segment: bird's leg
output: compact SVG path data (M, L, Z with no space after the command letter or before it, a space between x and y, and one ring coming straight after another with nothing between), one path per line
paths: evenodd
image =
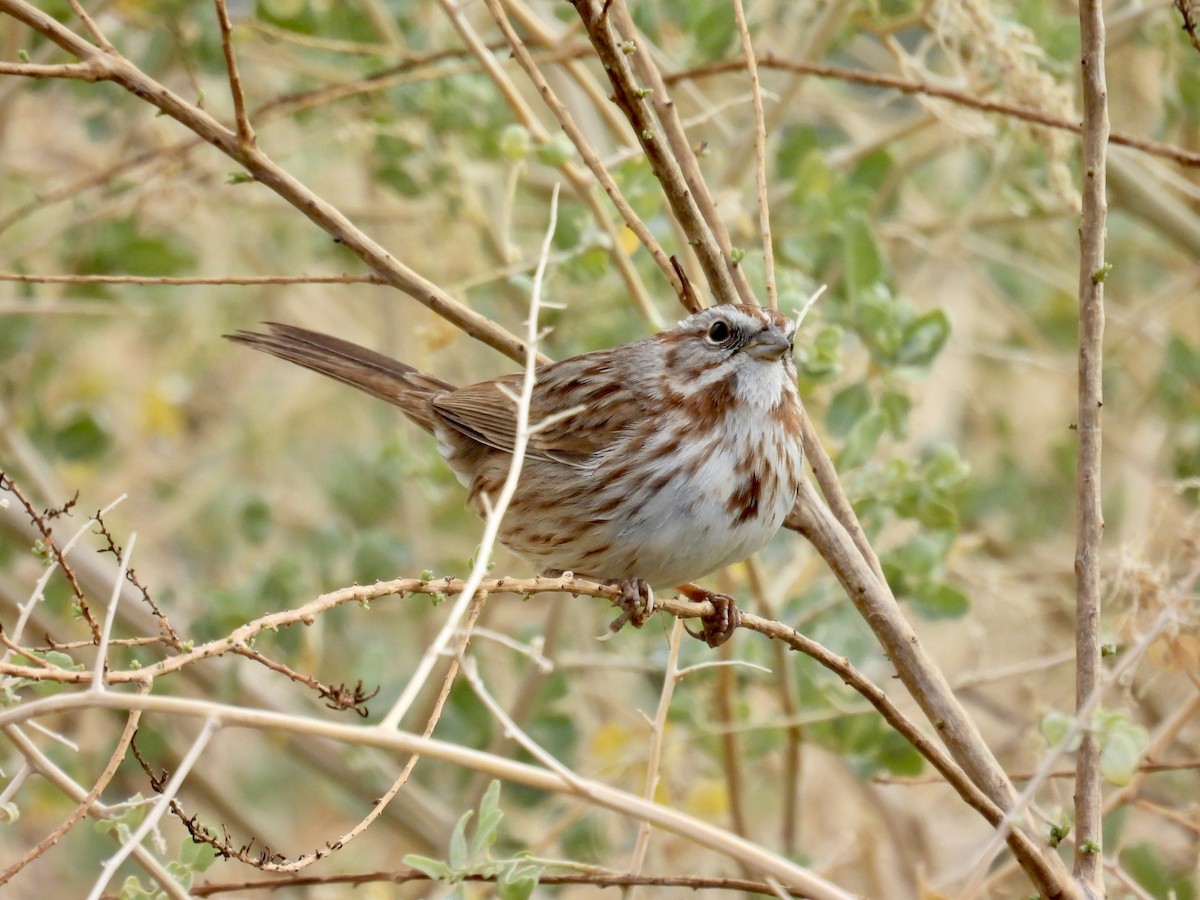
M648 583L643 579L635 577L627 577L615 582L621 593L614 602L623 611L609 626L610 633L616 633L627 624L631 624L636 628L641 628L654 610L654 594Z
M726 642L740 625L741 615L732 597L726 594L711 592L692 583L675 587L679 592L690 600L697 602L709 601L713 606L715 611L712 615L701 618L702 628L698 631L694 631L685 625L689 633L694 637L703 641L711 647L716 648Z

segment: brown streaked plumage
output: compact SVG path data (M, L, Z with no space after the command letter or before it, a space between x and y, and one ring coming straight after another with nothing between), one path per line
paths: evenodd
M652 337L539 367L530 410L531 425L577 405L582 410L531 436L516 495L501 526L500 541L543 571L567 571L601 580L643 579L653 587L668 587L686 583L754 553L777 531L796 500L802 474L800 409L791 354L793 324L776 311L744 305L709 308ZM461 388L350 342L293 326L270 323L267 333L241 332L226 337L321 373L388 401L437 439L439 450L468 491L468 502L482 516L485 495L495 495L506 477L516 436L515 403L498 386L519 391L521 375L508 375Z

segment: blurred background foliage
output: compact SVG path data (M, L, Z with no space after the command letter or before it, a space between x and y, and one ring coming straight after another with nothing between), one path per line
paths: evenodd
M772 216L782 308L796 310L819 284L829 284L797 340L801 387L899 595L1010 771L1031 770L1045 747L1043 716L1072 708L1072 616L1077 158L1073 136L947 102L765 68ZM512 370L514 365L391 290L359 284L151 286L8 283L0 288L0 466L46 506L79 493L82 512L130 495L108 521L119 537L139 531L137 572L182 634L199 642L338 586L396 576L466 574L481 528L431 442L384 404L222 341L220 334L265 320L293 322L355 340L461 384ZM561 135L541 144L517 120L436 3L269 0L235 5L237 51L260 146L407 264L508 329L519 330L551 187L575 152ZM729 652L773 671L697 672L676 693L659 798L812 864L851 890L886 897L913 896L920 880L949 885L987 829L941 787L871 783L872 776L919 775L922 760L830 672L743 635ZM19 274L221 276L362 273L360 262L217 153L115 86L0 77L0 271ZM1113 147L1107 285L1105 506L1109 628L1119 648L1150 618L1132 571L1165 587L1194 562L1200 459L1200 177L1173 162ZM749 5L758 53L919 78L1075 120L1075 7L1054 0L821 3L762 0ZM541 676L522 655L484 638L476 642L489 682L535 737L570 765L638 792L667 643L662 621L597 646L612 612L588 600L494 597L481 624L523 642L544 636L555 673ZM647 49L662 66L752 283L763 283L754 198L752 119L745 73L707 74L702 67L740 55L729 3L664 0L630 4ZM324 843L365 812L362 799L389 782L393 763L364 752L289 756L287 741L248 737L245 750L224 745L187 802L210 820L292 856ZM615 245L580 199L564 193L554 245L547 353L559 357L638 338L653 330L632 305L610 255L628 253L666 323L683 314L646 254L622 231ZM1192 148L1200 146L1200 61L1166 4L1110 4L1110 96L1115 129ZM390 599L261 639L257 648L323 680L382 687L371 711L386 708L443 617L427 598ZM600 73L585 46L568 3L511 3L513 14L621 188L670 252L685 253L655 181L612 119ZM738 566L711 582L827 644L892 691L891 668L810 548L784 532L760 556L757 578ZM212 4L187 0L117 0L98 16L116 46L154 77L229 122L231 107ZM1195 897L1198 787L1195 770L1152 776L1110 822L1107 849L1150 897ZM431 763L418 766L412 806L334 858L324 871L395 865L401 847L443 859L451 823L483 796L480 778ZM634 834L628 823L514 787L503 791L509 848L620 867ZM1195 652L1194 623L1172 636L1113 701L1128 770L1153 732L1197 695L1179 653ZM470 691L456 688L437 735L475 747L508 746ZM207 667L207 690L230 699L253 683L295 707L320 705L297 688L229 660ZM7 618L38 576L30 549L0 534L0 594ZM7 845L23 849L61 816L61 799L49 790L23 796ZM728 872L721 862L663 836L651 845L654 871ZM39 621L59 640L85 636L64 585L54 582ZM0 18L3 57L58 62L59 53L11 19ZM83 884L111 844L83 828L67 836ZM185 737L166 727L144 742L156 764L171 766ZM1200 757L1200 729L1192 721L1170 747L1172 760ZM1070 807L1069 783L1055 781L1038 799L1053 819ZM479 3L463 11L486 42L499 36ZM557 135L504 49L496 56ZM995 880L990 896L1024 896L1020 877ZM58 748L55 759L86 781L87 760ZM530 575L527 565L499 552L495 572ZM711 659L708 648L689 642L685 663ZM116 787L147 790L132 767ZM68 4L39 4L66 21ZM242 878L230 865L206 877Z

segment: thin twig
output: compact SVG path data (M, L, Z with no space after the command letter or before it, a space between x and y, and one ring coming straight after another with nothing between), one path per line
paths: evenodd
M77 802L76 807L65 820L19 858L0 873L0 886L7 883L28 864L39 857L55 844L80 820L92 812L93 807L111 781L124 758L140 723L141 713L135 710L127 716L125 727L114 748L105 767L95 779L92 786L85 796ZM11 737L12 731L18 730L16 726L5 729L5 734Z
M659 701L654 718L651 722L651 729L643 791L643 796L648 802L654 799L661 777L662 750L666 733L667 717L675 687L678 681L678 659L684 631L682 619L675 618L668 639L668 654ZM652 831L649 822L643 822L639 828L630 860L629 871L636 875L642 874Z
M182 277L126 275L47 275L0 272L0 282L40 284L100 284L185 286L198 285L214 286L231 285L350 284L368 284L383 285L387 283L379 276L374 274L349 275L249 276Z
M668 256L652 233L626 199L611 174L601 161L567 107L552 89L529 50L513 28L499 0L485 0L489 10L504 36L516 60L540 94L547 108L559 123L579 154L584 163L617 209L625 223L634 233L660 269L676 294L689 312L699 311L686 305L682 283L670 263ZM661 328L663 324L657 312L641 294L635 294L634 299L639 301L639 310L648 321ZM624 254L623 250L617 245L612 252Z
M696 151L688 137L661 71L647 51L630 55L630 64L635 75L642 83L665 134L672 155L682 174L686 186L713 235L726 268L731 273L738 297L746 304L757 303L742 267L734 260L732 243L726 226L701 170ZM639 33L626 4L617 2L610 10L610 16L621 33L639 42L648 42L648 37ZM697 236L688 231L688 240L694 240ZM682 221L677 218L675 223L682 227Z
M28 762L31 767L76 803L81 803L89 792L76 782L39 749L20 729L12 725L5 725L2 731ZM141 846L133 848L132 858L158 885L173 900L188 900L188 893L180 887L165 866L158 861L154 855ZM116 810L116 805L105 807L93 800L86 813L96 819L103 819ZM119 832L113 828L112 837L119 839Z
M622 246L617 230L601 200L596 196L586 172L569 159L557 166L577 196L589 209L598 225L609 237L609 255L639 311L647 321L660 328L661 321L634 265ZM443 8L457 31L473 52L484 70L522 124L539 144L547 143L550 137L492 53L476 32L465 15L461 5L451 0L440 0ZM506 39L520 43L510 26L506 31ZM509 46L515 53L517 44L513 44ZM549 97L543 92L549 106Z
M751 84L752 105L754 116L755 179L757 192L760 233L764 257L765 292L768 306L773 309L778 308L778 300L769 210L766 157L766 128L761 87L754 50L742 0L733 0L735 19L741 40L747 71Z
M995 810L1016 809L1017 793L974 723L952 692L942 672L931 659L904 616L876 566L871 566L845 527L820 500L810 483L803 481L798 501L786 524L807 538L823 557L882 646L902 682L935 728L950 754ZM1049 847L1038 847L1028 833L1014 826L1010 836L1021 835L1023 845L1012 849L1044 895L1073 897L1073 882L1058 856ZM983 812L957 784L956 789L973 807ZM915 738L905 733L910 742Z
M1180 13L1183 21L1182 28L1188 36L1194 48L1200 53L1200 34L1198 34L1198 28L1196 18L1192 10L1192 0L1174 0L1174 4L1176 8Z
M116 53L116 50L78 0L69 0L71 8L83 24L99 47L108 52Z
M216 9L222 48L226 63L230 90L234 107L238 140L245 149L253 148L256 143L255 135L247 113L241 79L233 45L232 24L225 0L214 0Z
M757 60L759 68L769 68L897 90L903 93L931 96L985 112L991 112L1039 125L1081 134L1081 123L1060 118L1039 110L1014 104L980 98L968 92L886 74L789 60L766 53ZM1181 165L1192 167L1200 166L1200 153L1174 145L1116 132L1109 134L1110 142L1135 149L1148 154L1170 159ZM743 70L745 61L739 58L672 73L666 76L668 83Z
M662 888L674 887L687 888L693 891L709 889L728 892L730 896L735 892L779 896L769 885L747 879L672 875L642 875L618 872L541 872L538 881L539 885L576 885L613 888L642 886ZM191 893L197 897L207 897L225 893L243 894L285 888L334 885L402 884L429 880L429 874L413 868L312 876L296 878L201 884L193 887ZM482 873L468 873L461 876L463 882L492 884L502 876ZM795 891L788 896L805 897L806 893Z
M1105 31L1102 0L1081 0L1079 10L1081 44L1081 80L1083 104L1083 173L1080 239L1077 458L1076 488L1077 524L1074 570L1076 581L1076 714L1080 718L1099 690L1101 663L1101 542L1104 528L1101 491L1101 431L1104 310L1104 284L1108 268L1105 261L1106 195L1106 155L1109 131L1105 69ZM1101 876L1102 866L1100 737L1091 729L1085 727L1076 757L1074 874L1091 894L1102 897Z
M105 690L104 672L107 666L107 650L123 585L129 568L129 562L136 543L137 533L133 532L125 549L120 555L118 572L115 578L99 640L98 640L93 678L90 689L97 692Z

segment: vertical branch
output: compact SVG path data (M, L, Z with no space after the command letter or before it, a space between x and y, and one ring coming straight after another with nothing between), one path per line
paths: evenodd
M225 0L215 0L216 9L222 47L226 62L230 87L235 114L238 142L246 149L252 148L257 142L246 109L243 90L232 39L232 23Z
M1103 285L1108 269L1105 263L1106 191L1106 153L1109 130L1105 73L1105 30L1101 0L1082 0L1080 7L1082 93L1083 101L1083 174L1080 234L1077 493L1077 541L1074 567L1076 578L1076 709L1080 715L1099 685L1100 657L1100 547L1104 524L1101 503L1101 435L1103 332L1104 324ZM1074 874L1084 887L1098 893L1101 867L1101 805L1098 737L1086 726L1077 757L1075 804L1076 840Z
M756 163L755 169L760 231L764 255L764 274L767 305L773 309L778 307L778 295L775 277L773 249L771 234L766 175L766 127L761 88L756 59L742 0L733 0L735 18L746 60L747 71L750 77L755 126L754 143Z
M675 618L669 637L668 659L658 706L655 717L651 724L651 737L643 796L649 802L654 802L656 792L661 776L661 760L670 703L678 680L678 662L683 630L683 619ZM642 872L653 827L648 821L643 821L640 826L628 870L636 875Z

